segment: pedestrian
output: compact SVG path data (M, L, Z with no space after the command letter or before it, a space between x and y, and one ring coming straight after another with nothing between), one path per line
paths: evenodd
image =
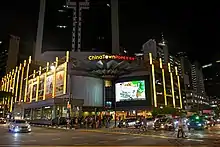
M177 138L180 138L180 135L181 133L181 137L184 138L184 130L183 126L184 128L183 122L181 118L179 118L178 125L178 129Z

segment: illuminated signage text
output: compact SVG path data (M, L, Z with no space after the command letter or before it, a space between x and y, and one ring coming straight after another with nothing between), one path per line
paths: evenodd
M127 60L131 61L135 60L135 57L132 57L120 55L90 55L92 56L88 56L88 60L92 60L90 61L95 60Z

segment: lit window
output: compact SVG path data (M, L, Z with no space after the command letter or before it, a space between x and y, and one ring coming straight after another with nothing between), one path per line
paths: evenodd
M111 87L112 86L112 82L108 80L105 80L105 87Z

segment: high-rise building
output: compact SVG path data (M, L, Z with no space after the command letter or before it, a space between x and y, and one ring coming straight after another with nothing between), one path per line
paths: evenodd
M181 52L180 51L177 55L180 60L181 64L182 75L184 80L185 97L183 96L185 107L186 109L191 110L196 110L200 109L205 108L204 105L207 106L208 104L208 98L206 95L204 86L202 69L199 63L198 62L194 62L192 65L191 63L186 54L187 53Z
M191 76L192 74L192 86L194 91L203 95L205 95L205 91L204 82L202 69L201 65L197 62L194 62L192 65Z
M19 48L20 38L16 36L11 35L1 41L0 48L0 76L2 76L9 72L17 66L18 60Z
M204 80L205 88L206 92L209 97L210 101L210 106L213 107L217 107L220 102L220 90L219 92L220 86L220 60L217 60L217 61L207 64L203 66L202 65L204 76Z
M111 10L106 4L109 2L106 0L99 1L95 0L90 1L84 0L62 0L58 1L46 0L41 0L41 7L46 9L40 9L39 15L38 26L38 30L36 44L35 56L40 56L38 55L46 51L65 51L69 50L78 51L111 51L111 20L110 14Z

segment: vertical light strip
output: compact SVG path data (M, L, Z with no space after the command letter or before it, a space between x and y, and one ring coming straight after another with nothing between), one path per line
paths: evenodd
M162 60L163 59L159 58L160 66L162 73L163 86L163 90L164 100L165 106L167 106L167 100L166 93L166 89L165 76L163 66Z
M18 70L17 80L16 85L16 87L15 92L16 90L15 95L15 102L17 102L18 98L17 100L18 95L19 81L20 77L20 73L22 65L21 63Z
M18 69L18 67L16 67L13 79L12 90L13 97L12 95L11 100L11 104L10 111L11 113L13 109L13 105L15 100L13 99L15 99L14 94L15 89L16 77Z
M10 91L13 95L13 85L14 79L15 71L13 68L10 82ZM11 96L10 99L10 107L9 111L12 112L13 106L13 96Z
M47 82L46 84L47 80L47 76L49 69L49 62L47 62L46 70L44 78L44 89L43 100L47 99L46 98L46 90L47 90L46 88L47 84L46 86Z
M67 75L68 69L69 55L69 51L67 51L66 54L66 60L64 70L64 83L63 94L66 94L67 84Z
M34 84L33 86L34 83L36 71L34 70L33 74L33 78L31 82L31 86L30 99L30 104L32 102L33 94L33 88Z
M39 67L39 69L37 79L37 83L36 96L36 103L38 101L39 93L38 95L39 89L40 80L41 72L41 67Z
M15 91L16 79L17 74L18 70L18 67L16 67L14 76L13 81L12 91L13 95Z
M12 73L7 74L7 87L6 92L9 92L10 80L10 75Z
M25 103L27 100L27 95L28 85L29 81L28 83L29 77L29 70L31 62L31 56L29 56L29 58L27 66L26 75L25 84L25 88L24 101Z
M26 66L26 60L24 60L24 64L22 68L21 76L20 87L19 98L19 102L21 102L22 98L22 92L23 86L24 74L24 70Z
M150 63L151 65L153 63L152 58L152 53L149 53L149 57Z
M154 103L154 107L157 107L157 101L156 90L155 79L155 75L154 71L155 73L154 68L154 64L152 64L152 76L153 90Z
M4 82L5 80L4 84L5 82L4 87L4 91L6 91L7 87L7 78L8 77L4 76Z
M56 57L55 66L56 67L52 70L54 70L53 81L53 87L52 98L55 98L56 92L56 72L58 64L58 57Z
M7 92L10 92L10 83L11 79L10 81L11 77L11 71L8 76L8 81L7 88ZM10 98L8 96L7 101L7 107L10 108Z
M183 105L182 107L182 98L181 93L180 80L178 75L177 74L178 86L179 93L180 103L180 107L182 110Z
M162 74L163 84L164 94L164 98L165 106L167 106L167 100L166 91L166 87L165 78L164 69L162 69Z
M182 110L182 98L181 93L180 80L178 73L178 69L175 65L175 72L177 77L178 87L179 96L180 102L180 107Z
M160 66L161 70L163 68L162 64L162 60L163 59L159 58Z
M4 91L4 83L5 85L4 80L4 76L2 79L1 91Z
M171 83L171 87L173 100L173 104L174 108L176 107L175 100L174 89L173 76L171 71L170 73Z

